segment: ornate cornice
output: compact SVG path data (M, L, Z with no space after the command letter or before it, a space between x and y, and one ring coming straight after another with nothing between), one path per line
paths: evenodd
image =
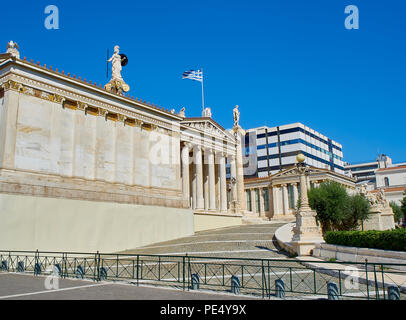
M98 109L101 116L105 112L100 110L117 114L118 119L123 117L135 120L136 125L142 122L149 125L154 129L160 127L169 132L173 131L171 124L140 114L135 111L132 111L112 105L66 90L61 89L42 82L17 75L9 75L3 78L5 81L0 84L1 87L6 91L11 90L52 102L63 104L64 101L68 100L76 102L77 110L86 111L86 108L91 107ZM15 78L23 82L21 82L14 80Z

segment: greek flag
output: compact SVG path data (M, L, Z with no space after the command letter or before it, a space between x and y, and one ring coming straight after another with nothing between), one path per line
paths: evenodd
M203 82L203 74L201 70L188 70L190 71L185 71L182 76L182 79L189 79L201 82Z

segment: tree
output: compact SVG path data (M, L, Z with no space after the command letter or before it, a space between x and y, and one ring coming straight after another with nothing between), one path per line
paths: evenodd
M367 218L370 213L370 205L367 199L360 195L349 195L344 187L335 181L323 182L319 187L311 189L308 193L309 203L310 207L317 212L317 219L321 224L323 234L328 231L339 230L355 230Z
M406 192L405 190L404 195L405 195L401 201L401 205L400 208L403 215L404 223L404 227L406 223Z
M399 223L402 217L403 217L403 213L401 208L396 202L392 201L391 200L390 205L392 209L394 214L394 218L395 222Z
M363 196L359 194L349 195L345 213L342 221L342 225L345 230L356 230L362 223L364 221L369 217L370 211L371 206L368 200Z

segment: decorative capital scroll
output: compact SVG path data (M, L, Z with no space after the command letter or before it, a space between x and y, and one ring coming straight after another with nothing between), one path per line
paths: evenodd
M88 105L82 102L78 101L77 104L77 109L85 112L88 107Z

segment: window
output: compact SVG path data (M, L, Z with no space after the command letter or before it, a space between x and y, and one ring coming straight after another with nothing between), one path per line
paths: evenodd
M385 177L384 180L385 187L389 187L389 178L387 177Z

